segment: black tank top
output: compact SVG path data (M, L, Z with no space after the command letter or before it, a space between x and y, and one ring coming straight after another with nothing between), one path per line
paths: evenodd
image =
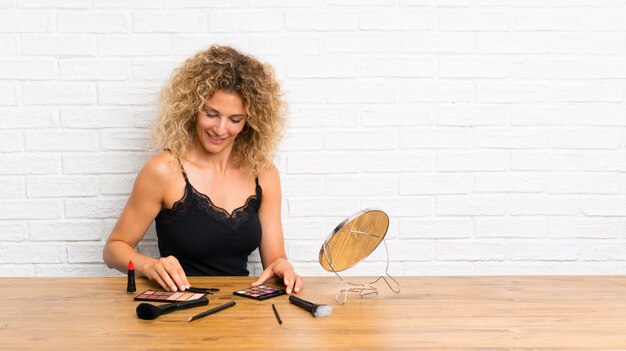
M261 202L262 190L256 177L256 194L249 197L243 206L236 209L230 214L225 210L214 205L208 196L199 192L191 185L181 164L182 173L186 183L185 192L182 198L175 203L171 209L163 208L155 219L159 250L162 257L173 255L178 259L187 276L246 276L250 274L247 268L248 256L259 246L262 235L262 230L258 214L258 210Z

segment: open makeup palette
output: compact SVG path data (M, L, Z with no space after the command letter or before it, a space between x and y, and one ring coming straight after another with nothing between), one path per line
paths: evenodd
M267 299L278 296L283 295L286 293L284 289L280 289L262 285L256 287L252 287L234 292L233 294L239 296L245 297L261 301Z
M164 302L175 302L188 301L195 300L201 298L206 295L204 293L184 292L158 291L160 290L147 290L133 298L136 301L141 301Z

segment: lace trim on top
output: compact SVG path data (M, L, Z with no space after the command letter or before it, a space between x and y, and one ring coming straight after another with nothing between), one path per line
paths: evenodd
M160 212L158 216L161 219L166 222L170 222L181 215L182 213L186 211L188 202L187 199L189 192L187 188L191 185L187 184L185 188L185 191L182 198L176 201L173 205L171 209L163 208Z
M219 221L230 226L234 229L249 219L251 215L251 211L248 210L251 204L257 199L257 195L250 195L244 204L236 209L230 214L224 209L215 205L207 195L199 192L192 186L191 186L193 197L198 200L199 208Z
M249 196L243 205L233 210L230 214L224 209L214 204L208 195L202 193L195 189L188 179L186 173L180 162L181 171L186 183L185 192L182 198L174 203L171 209L164 208L160 213L164 215L161 219L167 222L172 221L186 211L192 200L196 199L200 210L211 216L220 222L227 225L233 229L237 229L240 225L248 220L251 216L251 212L249 208L258 197L258 180L255 180L256 184L255 190L256 194ZM191 194L192 198L188 199Z

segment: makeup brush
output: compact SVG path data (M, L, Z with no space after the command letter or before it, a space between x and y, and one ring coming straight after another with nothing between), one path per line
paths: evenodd
M167 313L174 311L178 309L184 309L198 306L207 305L209 302L205 295L204 297L197 299L188 301L178 302L156 306L148 303L142 303L137 306L136 311L137 314L140 319L150 320L155 319L161 315Z
M314 317L324 317L329 316L332 312L332 307L328 305L320 304L316 304L299 298L293 295L289 295L289 301L293 304L303 309L312 313Z

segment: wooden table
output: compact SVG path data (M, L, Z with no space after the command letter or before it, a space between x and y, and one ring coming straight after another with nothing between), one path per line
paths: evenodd
M589 350L626 349L626 277L610 276L545 276L539 277L399 277L402 291L396 295L381 283L379 295L362 298L355 294L350 295L346 305L335 305L334 298L339 280L335 277L305 277L306 288L298 296L310 301L333 305L334 311L330 317L318 318L289 303L286 295L261 302L234 296L232 291L245 287L254 279L250 277L190 277L192 285L207 287L219 287L222 291L210 296L210 305L170 313L151 321L138 319L134 310L138 303L126 291L126 278L0 278L0 350L36 349L41 350L173 350L244 349L267 350L297 349L302 350L367 350L430 349L447 350L494 349ZM190 323L185 320L192 315L231 300L237 300L237 306ZM148 280L137 279L137 292L154 287ZM271 303L276 305L284 323L279 326L272 311ZM351 281L365 281L369 279L350 278Z

